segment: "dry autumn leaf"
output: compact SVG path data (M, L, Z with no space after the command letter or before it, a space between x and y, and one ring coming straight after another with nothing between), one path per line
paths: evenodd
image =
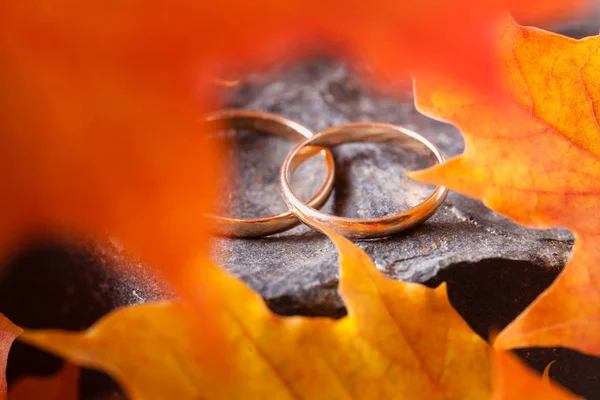
M491 396L489 346L471 330L449 304L444 286L432 290L421 285L390 280L377 270L366 254L350 242L333 233L329 233L340 251L341 276L340 289L348 309L348 316L336 321L323 318L285 317L273 315L259 296L235 278L215 267L207 267L204 284L213 286L219 296L215 301L221 304L219 316L231 367L227 373L213 368L214 360L204 356L211 351L203 341L190 339L190 317L181 303L162 303L133 306L116 311L101 320L86 332L77 333L52 330L27 332L21 337L25 342L58 354L82 366L101 369L113 376L133 399L262 398L286 399L290 398L323 399L375 398L482 399Z
M13 342L17 336L19 336L23 330L16 326L2 314L0 314L0 399L6 399L7 392L6 373L6 365L9 352Z
M454 123L465 135L466 149L464 154L442 165L413 174L419 180L440 184L482 200L491 208L524 225L538 228L567 227L575 233L576 241L573 255L569 263L550 288L540 296L512 323L497 337L496 346L502 348L541 346L564 346L600 356L600 268L600 225L595 217L600 211L600 132L598 102L600 98L600 36L576 40L538 29L522 27L510 20L500 26L503 73L509 93L506 108L493 107L486 98L448 81L425 76L415 77L416 102L418 109L432 117Z
M199 116L211 100L211 78L214 65L233 63L249 67L270 62L275 56L315 40L344 54L366 60L376 74L395 78L408 68L442 71L470 83L488 86L493 69L488 28L501 10L513 8L529 21L573 10L573 1L527 2L513 0L411 1L348 2L339 0L282 2L229 0L214 2L184 0L162 1L81 2L73 0L20 0L0 3L0 55L0 85L3 101L0 105L0 127L4 141L0 149L1 190L0 195L0 254L4 254L31 232L66 228L97 233L107 231L131 250L163 270L187 297L200 301L203 293L190 278L183 264L206 244L202 213L210 208L217 155L200 131ZM251 29L242 29L255 21Z
M322 318L282 317L272 314L259 296L233 277L213 266L207 282L216 285L223 307L223 331L233 367L226 373L214 367L212 359L205 357L207 343L190 339L189 311L180 303L160 303L132 306L114 312L83 333L64 332L54 330L28 331L21 337L24 341L62 356L83 366L101 369L118 380L133 399L194 399L271 398L339 399L422 398L514 400L526 397L548 400L567 400L576 398L563 389L545 381L510 354L496 352L471 331L449 304L444 287L430 289L417 284L394 281L383 276L364 252L335 233L329 232L340 252L341 276L340 287L348 308L348 316L336 321ZM494 387L492 395L492 368Z
M77 400L79 397L79 367L66 362L59 372L49 377L33 377L29 376L21 378L12 385L9 392L9 400L33 400L37 399L52 400Z

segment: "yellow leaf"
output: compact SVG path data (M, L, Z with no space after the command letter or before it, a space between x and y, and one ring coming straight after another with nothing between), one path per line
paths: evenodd
M600 131L598 103L600 99L600 36L576 40L538 29L522 27L510 20L500 25L502 72L509 92L506 100L490 99L451 82L423 75L415 77L416 104L421 111L434 117L455 124L465 135L466 149L464 154L442 165L411 175L420 180L439 184L483 200L488 206L522 224L535 228L566 227L575 232L576 242L573 257L555 283L498 336L495 345L499 348L535 346L567 346L600 356L600 226L597 216L600 210Z
M340 289L348 309L348 316L338 320L322 318L283 317L272 314L259 296L235 278L202 260L206 273L203 284L213 288L225 350L230 356L228 370L214 368L209 345L201 340L202 335L191 335L190 311L181 303L165 303L138 305L118 310L102 319L86 332L77 333L54 330L28 331L21 338L26 342L58 354L79 365L101 369L118 380L133 399L196 399L200 398L221 399L357 399L483 399L491 397L489 346L471 330L449 304L444 286L432 289L416 284L390 280L377 270L367 255L349 241L332 232L327 232L340 251L341 276Z

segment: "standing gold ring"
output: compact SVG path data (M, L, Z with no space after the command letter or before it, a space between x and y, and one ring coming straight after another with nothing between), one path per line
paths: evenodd
M291 212L305 224L319 231L319 223L349 238L377 238L391 235L407 229L424 221L433 215L443 202L447 195L447 188L438 185L430 197L412 209L401 213L374 219L355 219L336 216L323 213L304 203L294 193L290 184L290 177L300 164L307 158L305 150L313 146L320 146L328 148L347 143L364 142L378 142L389 143L401 146L409 146L417 151L423 149L433 153L439 163L444 163L444 158L441 152L430 142L425 138L407 129L393 125L380 123L360 123L335 127L317 134L296 145L286 157L281 171L280 180L283 197Z
M266 113L241 110L224 110L210 116L205 120L208 124L208 129L215 130L223 127L239 129L248 129L282 137L294 142L300 141L313 136L313 132L299 123L277 115ZM288 210L277 215L249 219L231 218L214 215L208 215L211 224L212 232L220 235L232 237L260 237L285 231L299 224L298 219ZM317 192L305 203L311 207L319 208L326 202L332 190L334 181L334 160L330 150L324 149L317 149L323 155L326 165L326 171L324 179ZM313 147L312 156L317 151Z

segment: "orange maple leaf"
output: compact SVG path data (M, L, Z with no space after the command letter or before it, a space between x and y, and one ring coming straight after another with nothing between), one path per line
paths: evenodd
M180 303L160 303L132 306L113 312L82 333L52 330L26 331L21 338L28 343L53 352L83 366L101 369L112 375L133 399L195 399L205 397L213 399L259 398L288 399L411 398L480 399L489 397L491 388L489 345L474 333L452 308L447 298L445 286L431 289L418 284L393 281L379 272L366 254L352 243L336 234L329 232L339 250L341 270L340 289L348 309L348 316L340 319L277 316L268 309L261 297L229 274L213 266L205 265L205 282L215 288L215 303L220 305L219 324L231 367L225 372L214 368L214 360L207 356L209 343L191 337L188 310Z
M26 331L21 338L26 342L55 353L83 366L101 369L113 376L133 399L193 399L202 398L221 399L254 398L293 399L414 399L492 399L492 374L494 400L510 400L524 398L551 400L567 400L575 397L525 367L510 354L497 353L468 327L449 303L444 286L431 289L418 284L395 281L385 277L362 250L336 233L328 231L340 254L341 275L340 288L348 309L348 316L336 321L324 318L274 316L259 296L235 278L213 266L209 267L208 283L215 286L221 308L222 332L232 368L225 372L214 368L214 360L206 356L210 344L199 340L190 340L189 310L181 303L158 303L132 306L113 312L82 333L53 330Z
M411 175L417 179L446 186L482 200L490 207L521 224L536 228L567 227L575 233L576 241L573 255L569 263L550 288L541 295L512 323L497 337L496 346L502 348L537 346L565 346L600 356L600 268L600 224L595 216L600 210L600 131L598 103L600 99L600 87L596 84L600 76L600 36L576 40L534 28L521 27L510 20L500 25L501 53L509 96L504 108L491 105L484 96L469 91L447 80L441 80L428 76L417 76L415 80L416 104L420 111L456 125L465 135L466 149L464 154L442 165Z

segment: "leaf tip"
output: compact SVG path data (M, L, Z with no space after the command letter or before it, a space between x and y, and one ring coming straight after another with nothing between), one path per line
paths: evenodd
M548 384L550 383L550 379L549 374L551 366L556 362L556 360L552 360L550 363L548 363L543 372L542 376L542 380L544 383Z

